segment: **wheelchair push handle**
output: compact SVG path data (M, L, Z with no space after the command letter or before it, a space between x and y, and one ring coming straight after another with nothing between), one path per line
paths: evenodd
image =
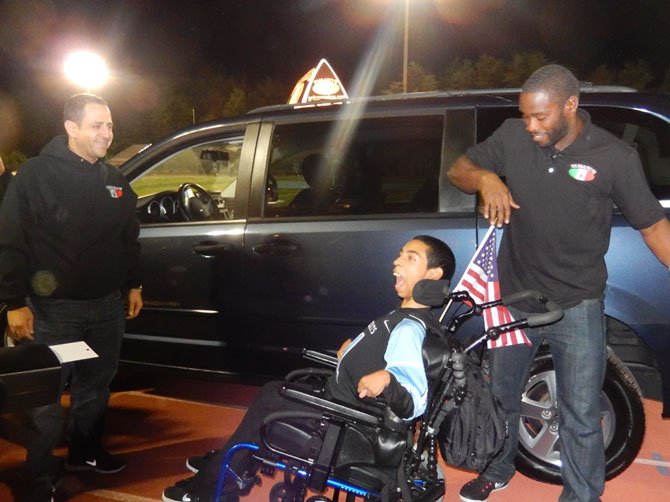
M526 323L528 327L532 328L551 324L560 320L563 316L563 310L556 302L547 298L547 297L535 290L525 290L505 296L502 300L503 305L510 306L523 301L529 300L534 301L544 308L547 312L529 315L526 319Z

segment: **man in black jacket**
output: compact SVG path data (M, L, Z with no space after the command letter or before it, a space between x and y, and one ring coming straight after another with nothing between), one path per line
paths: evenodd
M10 336L17 342L55 344L85 341L99 357L63 365L61 388L71 379L69 450L65 466L71 470L92 470L103 473L115 473L125 467L123 461L103 450L101 438L109 395L109 385L117 369L121 342L125 327L124 294L128 301L127 318L136 317L143 306L139 273L139 224L135 214L136 196L120 172L103 161L113 138L111 113L105 101L95 95L81 94L68 99L64 108L64 125L67 135L53 138L38 156L27 161L12 182L0 211L0 300L6 309ZM32 478L30 500L50 501L60 462L52 456L63 426L62 410L59 403L32 409L30 415L34 430L29 443L26 462L27 474Z

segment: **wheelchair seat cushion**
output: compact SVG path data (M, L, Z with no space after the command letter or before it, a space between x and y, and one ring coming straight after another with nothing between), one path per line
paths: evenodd
M289 418L281 420L273 421L264 428L263 439L266 444L277 450L290 453L291 455L306 459L312 459L316 458L322 445L322 438L317 434L319 429L318 419L300 418Z

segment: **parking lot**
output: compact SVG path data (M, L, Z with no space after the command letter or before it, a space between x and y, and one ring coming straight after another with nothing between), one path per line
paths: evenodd
M104 500L138 502L160 499L163 488L187 476L184 461L187 456L201 453L217 446L230 434L242 417L246 408L258 391L258 386L155 375L152 379L135 373L124 375L117 383L110 402L108 446L110 450L123 455L129 466L117 475L100 475L92 473L66 474L57 492L56 501L91 502ZM626 502L646 500L665 500L670 492L670 422L661 420L661 406L659 402L646 400L647 432L644 443L637 459L623 474L607 483L603 502ZM19 501L24 485L19 474L25 452L19 445L22 430L13 416L2 418L0 445L0 501ZM517 474L506 490L492 494L491 502L557 500L561 487L539 483ZM447 486L445 502L459 501L458 492L463 483L472 478L472 473L446 467L445 473ZM255 501L267 500L267 494L274 481L264 477L264 483L243 500ZM55 454L64 455L66 450L60 447Z

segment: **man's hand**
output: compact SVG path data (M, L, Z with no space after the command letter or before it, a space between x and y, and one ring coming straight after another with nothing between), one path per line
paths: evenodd
M480 211L484 217L488 220L491 225L496 225L499 229L505 224L509 224L512 212L512 208L517 209L521 206L516 204L508 188L496 174L492 172L487 172L482 174L480 178L479 191L482 203L480 207Z
M33 340L33 323L34 319L33 314L28 306L17 309L7 311L8 329L8 336L17 342L21 342L23 340Z
M495 225L499 228L510 222L512 208L516 209L520 207L514 201L510 192L498 175L473 163L467 156L461 155L447 171L448 180L455 186L466 193L471 194L478 193L482 203L480 210L484 218L488 219L491 225Z
M138 316L143 306L142 293L140 289L130 289L128 293L128 311L126 319L132 319Z
M390 383L391 378L389 372L385 370L379 370L377 371L362 377L359 382L357 388L359 398L371 397L373 398L379 396Z

